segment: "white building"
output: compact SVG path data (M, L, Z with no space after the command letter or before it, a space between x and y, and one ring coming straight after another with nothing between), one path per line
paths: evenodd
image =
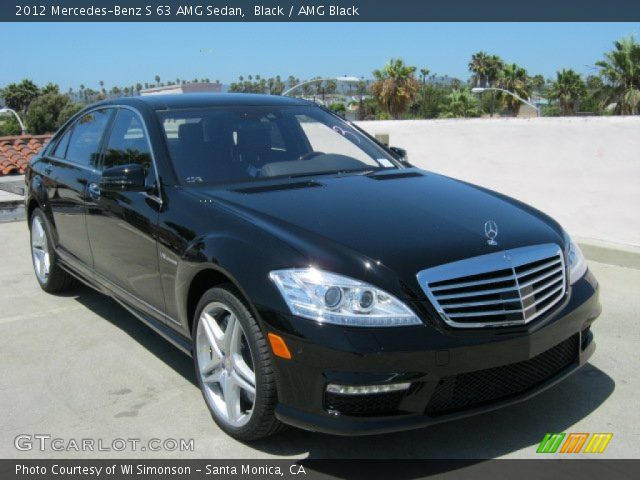
M140 95L157 95L170 94L193 93L220 93L222 90L222 84L218 83L185 83L183 84L169 85L144 89L140 90Z

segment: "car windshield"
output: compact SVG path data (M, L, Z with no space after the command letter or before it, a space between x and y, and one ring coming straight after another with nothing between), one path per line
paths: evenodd
M163 111L158 113L175 170L182 184L208 184L238 182L277 177L292 177L350 172L358 172L399 167L386 151L345 122L320 108L312 106L235 106Z

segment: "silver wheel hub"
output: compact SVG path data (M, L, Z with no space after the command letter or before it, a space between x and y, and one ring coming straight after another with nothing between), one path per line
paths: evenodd
M196 334L195 351L200 379L206 401L218 419L233 427L240 427L248 423L253 412L256 393L256 381L250 348L243 327L228 306L218 302L213 302L205 306L200 316Z
M50 252L47 238L42 220L38 216L34 216L31 225L31 243L32 257L35 273L40 283L46 283L50 270Z

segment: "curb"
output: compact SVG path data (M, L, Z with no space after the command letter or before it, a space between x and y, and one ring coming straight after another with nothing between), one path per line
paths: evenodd
M636 269L640 269L640 247L632 245L622 244L593 239L576 237L575 239L585 255L587 259L597 262Z

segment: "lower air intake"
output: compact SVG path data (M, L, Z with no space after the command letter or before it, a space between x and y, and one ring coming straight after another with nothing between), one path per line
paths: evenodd
M427 406L425 413L429 415L440 415L468 409L503 400L523 394L549 380L573 364L577 358L579 346L579 336L575 335L563 342L531 359L513 364L446 377L442 379L436 388Z

